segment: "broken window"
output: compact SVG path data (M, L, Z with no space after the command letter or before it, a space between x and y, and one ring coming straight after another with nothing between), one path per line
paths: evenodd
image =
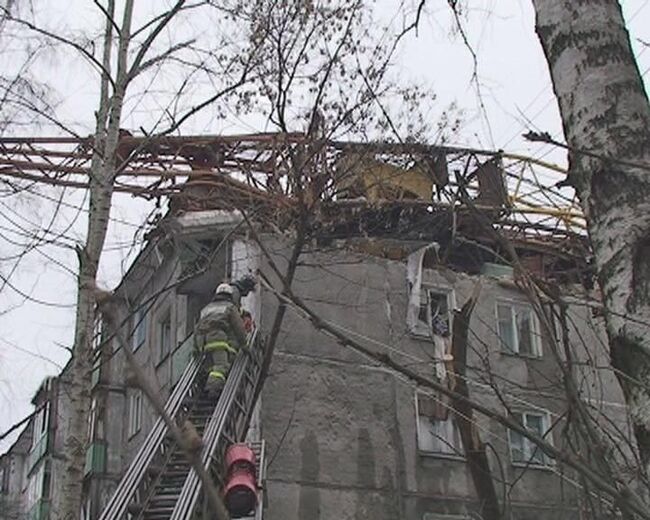
M508 436L511 460L513 463L517 463L539 465L549 465L551 461L548 456L531 441L519 433L512 430L508 430ZM538 436L543 437L550 441L552 436L548 435L550 429L548 413L530 412L513 413L513 417L527 429Z
M433 289L422 287L420 291L420 303L417 317L417 321L413 330L414 334L427 336L436 335L446 337L450 336L450 315L449 292L441 290Z
M444 400L423 394L417 394L416 400L417 418L417 435L418 451L425 453L452 456L463 456L463 451L460 433L448 406Z
M537 357L541 357L542 353L539 338L539 328L538 321L531 307L525 304L503 303L497 303L497 331L502 349L508 352L525 356Z

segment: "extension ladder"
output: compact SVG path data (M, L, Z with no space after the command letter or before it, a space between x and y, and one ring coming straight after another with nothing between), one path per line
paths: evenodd
M205 358L195 358L190 361L169 398L165 408L167 414L180 425L188 418L194 425L202 439L201 463L211 474L216 485L221 488L223 482L224 458L227 447L232 443L241 442L245 439L256 397L261 387L262 365L265 354L265 342L259 341L255 332L248 343L248 352L242 351L236 356L218 400L205 398L202 393L206 378ZM100 520L169 520L190 520L203 502L201 481L181 450L169 434L168 429L162 418L158 419L119 483L115 492L100 516ZM261 487L264 470L264 443L256 443L253 448L258 456L258 480ZM261 519L261 505L255 515L256 520Z

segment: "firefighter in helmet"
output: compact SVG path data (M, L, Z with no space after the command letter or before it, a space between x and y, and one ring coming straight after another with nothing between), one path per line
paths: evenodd
M207 392L217 392L222 388L232 361L239 350L246 347L247 334L240 310L240 300L255 288L255 280L250 274L232 283L222 283L216 289L213 300L201 310L200 317L195 330L195 346L198 352L206 352L210 365L206 387Z

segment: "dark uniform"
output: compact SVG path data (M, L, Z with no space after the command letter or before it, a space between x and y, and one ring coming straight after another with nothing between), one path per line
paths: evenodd
M232 361L239 350L246 347L247 335L239 307L241 294L246 294L254 288L254 282L250 277L231 284L221 284L217 289L214 300L202 309L199 320L195 328L194 342L197 351L206 353L209 358L210 366L206 388L208 392L217 391L222 388Z

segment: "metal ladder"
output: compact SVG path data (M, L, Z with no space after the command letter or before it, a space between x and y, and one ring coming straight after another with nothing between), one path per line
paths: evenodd
M250 339L247 352L242 350L236 357L218 401L207 402L201 398L201 391L205 383L205 376L201 366L205 360L194 359L190 361L168 401L166 411L179 425L186 418L190 419L202 437L201 462L211 473L217 486L221 487L223 483L223 467L225 452L229 444L244 441L255 402L254 398L261 383L262 364L265 354L265 342L258 341L256 332ZM140 519L145 520L190 519L202 499L202 486L198 477L183 454L169 435L165 423L159 418L120 482L113 496L100 516L100 520Z

